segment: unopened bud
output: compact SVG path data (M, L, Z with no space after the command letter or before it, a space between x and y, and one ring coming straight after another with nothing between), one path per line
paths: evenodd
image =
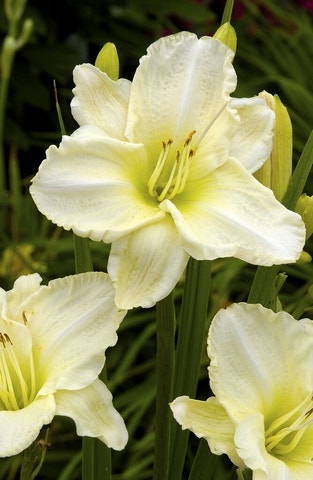
M114 81L118 80L119 76L119 60L117 50L115 44L108 42L102 48L98 54L95 62L95 66L108 75Z
M296 263L297 264L299 265L309 263L312 261L312 257L311 256L308 252L304 251L302 251L299 258L298 259Z
M220 41L235 52L236 53L237 42L237 38L235 30L229 22L226 22L220 26L213 36L213 38L214 38Z
M16 43L16 49L18 49L24 46L28 41L30 37L33 30L33 27L34 23L32 19L28 18L24 20L22 27L21 33Z
M301 216L306 228L306 239L307 239L312 235L313 231L313 196L309 196L305 194L302 194L299 198L297 202L297 204L295 210Z
M16 42L13 36L6 36L3 42L1 56L1 66L0 70L2 79L4 80L8 80L9 78L14 56L16 49Z
M254 174L257 179L266 186L272 189L276 198L281 201L286 191L292 172L292 127L290 118L287 109L282 103L277 95L272 95L263 90L258 96L264 99L269 107L274 111L276 119L273 134L273 145L271 155L259 170Z

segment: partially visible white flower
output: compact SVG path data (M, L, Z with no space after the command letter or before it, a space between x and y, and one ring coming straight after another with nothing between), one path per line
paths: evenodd
M37 437L42 426L50 423L55 415L64 415L72 418L76 425L78 435L96 437L112 448L119 450L125 447L128 437L124 421L112 405L112 395L104 384L98 378L105 361L105 350L116 343L117 337L116 331L126 312L117 310L114 301L114 291L111 281L105 273L84 273L51 281L47 286L40 286L41 277L37 274L20 277L15 283L13 289L7 292L0 288L0 421L2 434L0 436L0 457L15 455L28 447Z
M54 222L68 230L72 229L77 235L112 244L107 268L116 288L116 303L120 308L149 307L170 293L181 276L190 256L198 260L233 256L253 264L268 265L295 262L302 251L305 234L304 226L299 216L283 207L274 197L273 193L255 180L252 175L271 154L274 114L262 98L236 99L229 97L236 87L236 76L232 63L234 52L220 41L210 37L197 38L193 33L183 32L157 40L149 47L146 55L141 59L132 83L124 79L114 81L94 66L87 64L74 67L75 86L71 112L81 127L71 136L64 136L59 148L51 146L33 181L30 192L39 210Z
M208 354L211 361L209 368L210 383L214 396L205 401L192 400L185 396L176 398L171 406L174 416L184 429L188 428L198 436L206 439L213 453L218 454L226 453L235 465L241 469L248 468L253 471L253 480L307 480L313 477L313 322L307 319L296 321L290 314L283 312L276 313L259 305L235 304L216 314L209 331L208 344Z

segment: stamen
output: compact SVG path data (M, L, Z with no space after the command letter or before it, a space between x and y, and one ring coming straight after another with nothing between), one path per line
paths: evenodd
M267 451L279 455L290 453L298 444L307 428L313 424L313 416L312 418L313 408L312 404L313 400L311 392L304 400L291 411L275 420L265 432L266 446ZM288 435L290 438L289 443L285 443L281 440L287 439ZM285 424L293 418L289 425Z
M31 355L29 361L29 369L27 372L27 378L25 378L18 359L16 355L13 343L7 333L0 333L0 342L3 348L0 347L0 401L7 410L17 410L26 406L35 398L36 392L36 384L35 371L32 354Z
M157 196L157 191L156 193L155 187L165 166L166 160L170 151L170 148L173 142L174 141L170 138L167 143L163 142L162 143L162 150L157 162L156 166L147 184L149 193L152 196Z
M170 148L174 140L170 139L167 143L162 141L162 150L160 154L155 168L147 184L149 193L152 196L156 197L159 202L163 201L165 198L172 199L176 195L183 191L189 172L190 159L194 156L195 150L190 148L190 144L193 136L197 131L192 130L184 141L182 153L177 149L174 160L170 155ZM170 172L168 178L164 182L164 175L166 178L169 170Z

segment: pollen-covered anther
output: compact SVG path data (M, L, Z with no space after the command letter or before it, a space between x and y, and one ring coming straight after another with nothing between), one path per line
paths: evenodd
M27 325L28 321L26 315L24 311L22 311L22 314L24 325Z
M0 332L0 343L2 343L3 347L6 348L6 343L10 343L12 346L13 344L8 334L4 332L5 333Z

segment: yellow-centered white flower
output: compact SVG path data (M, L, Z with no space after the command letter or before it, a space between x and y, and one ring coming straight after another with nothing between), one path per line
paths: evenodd
M50 423L56 414L71 417L75 422L78 435L96 437L112 448L119 450L125 447L128 436L123 420L112 404L112 395L98 376L104 365L106 348L115 344L117 340L117 329L126 312L117 310L114 301L114 289L108 275L101 273L86 273L52 281L46 286L40 286L41 278L37 273L20 277L14 284L13 289L7 292L0 288L0 421L2 433L0 437L0 457L15 455L29 446L37 437L43 425Z
M253 480L307 480L313 477L313 323L307 319L296 321L292 316L285 312L276 313L259 305L234 304L225 310L221 310L215 317L210 327L208 339L208 355L211 360L209 368L210 385L214 396L205 401L193 400L186 396L176 398L171 405L174 416L184 429L191 429L198 437L206 438L212 452L218 455L225 453L239 469L250 468L253 473Z
M293 262L299 257L304 241L304 226L299 216L289 211L276 201L271 191L255 180L251 173L258 169L271 153L274 114L262 98L234 99L229 96L236 86L236 75L232 65L233 51L216 39L209 37L198 38L192 33L183 32L159 39L149 47L146 56L142 57L132 82L122 79L115 81L89 63L74 68L75 87L72 112L80 127L70 136L64 136L59 148L51 146L33 181L30 191L39 210L55 223L81 236L112 244L108 265L108 270L116 288L116 303L120 308L149 307L169 293L180 278L190 256L199 260L233 256L254 264L267 265Z

